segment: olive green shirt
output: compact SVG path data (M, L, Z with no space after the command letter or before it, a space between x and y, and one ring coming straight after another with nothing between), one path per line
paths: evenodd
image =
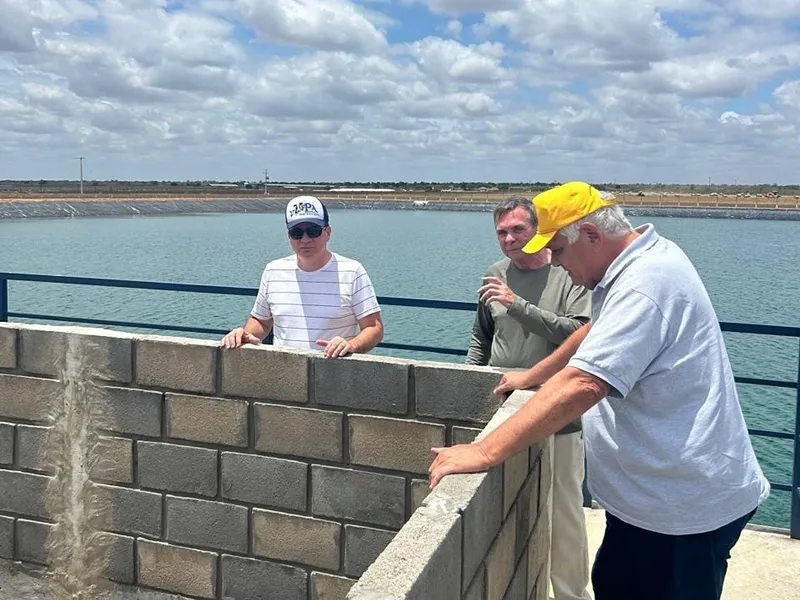
M475 318L466 363L474 365L489 365L504 368L530 368L550 354L575 331L590 319L591 309L591 294L586 288L573 284L567 272L561 268L549 265L533 270L525 270L517 268L510 259L506 258L489 267L485 276L498 277L506 283L516 295L509 309L498 302L480 303ZM562 429L557 433L572 433L580 431L580 418Z

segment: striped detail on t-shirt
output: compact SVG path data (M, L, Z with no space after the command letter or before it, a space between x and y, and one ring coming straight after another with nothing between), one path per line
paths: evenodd
M358 320L380 310L371 280L363 266L358 261L333 253L329 262L319 270L310 272L298 268L295 254L268 263L264 269L258 295L251 313L253 317L260 319L273 319L274 345L306 349L323 349L315 343L317 339L329 340L337 335L349 340L359 333Z

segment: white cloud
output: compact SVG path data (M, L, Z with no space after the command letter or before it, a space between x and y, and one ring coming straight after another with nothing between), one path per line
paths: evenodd
M451 20L446 24L445 29L446 33L455 38L459 38L463 29L463 24L458 20Z
M505 52L502 44L488 42L473 46L466 46L454 40L446 40L439 38L427 38L410 45L410 53L416 58L421 70L431 75L440 82L485 83L497 82L511 77L511 73L500 65Z
M8 173L33 179L73 175L75 155L87 155L87 172L107 178L258 178L266 165L277 179L549 180L581 177L596 180L724 180L724 173L737 172L739 179L792 180L800 122L800 35L790 20L796 3L767 1L759 16L742 4L683 0L596 0L406 0L416 22L402 22L404 9L390 2L365 0L0 0L0 163ZM423 3L436 16L420 19Z
M385 35L368 19L367 13L348 0L260 0L236 0L235 7L244 19L264 40L276 43L303 46L321 50L336 50L366 53L381 51L386 45Z

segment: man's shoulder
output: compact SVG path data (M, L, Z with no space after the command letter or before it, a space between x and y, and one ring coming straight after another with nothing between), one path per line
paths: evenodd
M268 271L292 269L293 271L296 267L296 256L294 254L268 261L264 269Z
M337 270L340 272L361 272L366 270L361 262L357 260L334 252L332 255L336 265Z
M486 270L486 276L502 276L506 274L509 267L511 263L510 259L506 257L490 265Z

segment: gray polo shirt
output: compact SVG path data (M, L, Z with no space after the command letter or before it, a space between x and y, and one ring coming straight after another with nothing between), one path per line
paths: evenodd
M689 259L676 244L659 236L651 224L636 229L642 234L614 261L592 293L592 329L568 365L602 378L612 388L609 396L583 415L589 491L607 511L631 525L664 534L683 535L712 531L752 511L769 495L769 486L756 459L741 410L726 348L714 309L703 284Z

